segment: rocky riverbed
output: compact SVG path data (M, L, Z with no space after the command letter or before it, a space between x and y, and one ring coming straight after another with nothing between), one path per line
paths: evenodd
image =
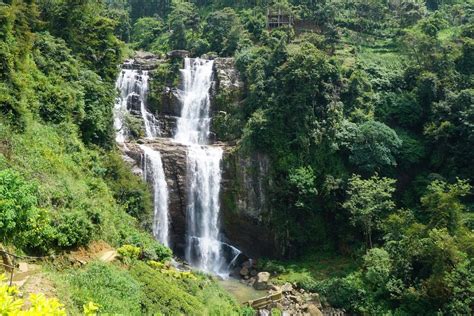
M267 303L259 303L263 300L258 299L251 300L247 303L258 310L258 315L266 316L271 314L272 309L277 309L281 311L283 315L318 316L342 316L347 314L344 310L334 308L323 303L319 294L306 291L295 284L288 283L282 284L273 284L271 273L263 271L258 271L255 261L249 260L243 263L240 269L239 274L241 283L261 293L261 297L267 297ZM278 299L271 299L276 296Z

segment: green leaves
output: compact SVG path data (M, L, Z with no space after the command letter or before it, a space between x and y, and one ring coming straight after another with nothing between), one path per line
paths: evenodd
M433 228L447 228L450 234L455 234L459 229L461 225L460 221L464 211L466 209L459 199L469 194L472 188L470 184L465 180L458 179L456 183L451 184L438 180L433 181L428 187L425 195L421 199L421 204L426 211L430 213L429 218L429 225Z
M358 128L352 138L352 144L349 145L350 152L349 160L363 172L370 174L376 171L380 171L386 167L396 166L396 156L402 143L396 132L383 123L375 121L368 121L358 126Z
M314 201L318 193L315 182L316 178L313 170L310 166L308 167L302 167L291 170L289 176L289 184L292 191L293 198L295 199L295 207L306 210L311 211Z
M203 30L203 36L210 45L210 50L224 56L232 56L239 46L239 43L246 35L241 24L240 19L233 9L229 8L224 8L223 10L212 12L207 18Z
M37 211L36 207L37 203L37 196L36 198L37 189L35 185L28 183L16 172L10 169L0 170L0 235L3 240L12 240L21 232L26 229L29 218L33 216Z
M373 231L381 228L382 220L395 208L395 204L392 199L392 195L395 190L394 185L397 180L386 178L380 178L377 174L366 180L362 179L359 175L354 175L349 179L348 198L343 204L343 207L349 211L351 215L351 223L356 226L360 226L367 238L369 248L372 248L373 243L372 238Z

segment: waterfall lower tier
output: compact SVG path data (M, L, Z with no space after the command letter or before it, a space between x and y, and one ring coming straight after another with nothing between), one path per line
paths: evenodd
M154 216L153 223L153 234L157 240L167 246L170 246L169 229L168 194L168 190L162 161L160 153L146 146L140 145L140 147L144 153L144 158L143 167L145 180L151 182L153 187Z
M187 238L186 259L194 265L203 270L216 273L222 273L225 262L223 255L222 246L219 236L219 211L220 207L219 198L221 178L221 170L220 166L223 152L221 148L207 146L193 145L188 148L187 165L188 182L187 221Z

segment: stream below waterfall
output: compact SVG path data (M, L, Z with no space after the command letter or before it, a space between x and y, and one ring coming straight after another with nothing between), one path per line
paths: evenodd
M238 249L224 241L220 228L220 197L223 149L210 143L210 93L213 76L213 60L184 58L184 67L181 71L182 87L180 92L181 114L177 120L177 124L173 139L175 143L186 146L186 215L185 258L194 268L226 278L240 254ZM147 98L149 76L148 71L133 69L133 64L129 63L119 76L116 86L120 93L114 109L114 123L117 143L126 147L129 140L128 116L133 115L143 121L143 129L147 143L139 146L142 152L142 167L144 178L152 187L154 207L153 234L161 243L173 247L173 241L170 236L170 224L172 220L169 214L167 181L160 152L154 149L152 144L160 135L159 124L154 115L148 111L146 102Z

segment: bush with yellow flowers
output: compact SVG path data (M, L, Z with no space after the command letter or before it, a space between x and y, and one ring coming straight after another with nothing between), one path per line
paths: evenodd
M4 275L0 275L0 315L17 316L65 316L66 312L63 305L55 298L47 298L42 294L33 294L29 295L29 301L30 303L28 308L24 308L25 300L19 297L19 292L17 287L8 285L4 282L6 278Z
M172 277L176 279L184 279L197 280L197 277L190 271L181 271L173 267L168 263L164 263L155 261L151 260L147 262L149 266L155 270L159 270L161 273Z

